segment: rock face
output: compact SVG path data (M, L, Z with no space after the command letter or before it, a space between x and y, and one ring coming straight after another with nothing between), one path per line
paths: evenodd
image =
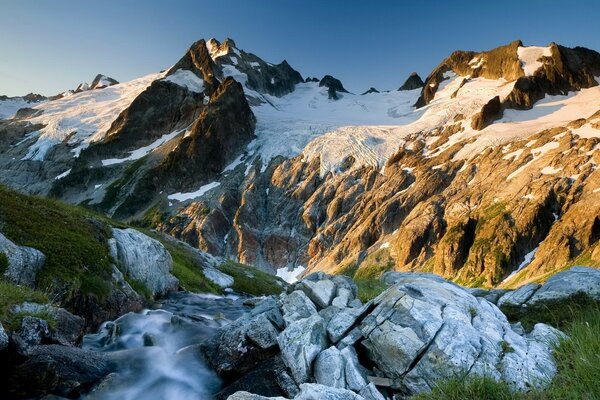
M0 253L4 253L8 261L8 267L4 273L5 278L15 284L20 285L34 286L36 281L37 274L44 264L46 258L44 254L38 250L29 247L16 245L0 233Z
M319 87L328 87L328 95L329 99L336 100L338 99L338 93L349 93L343 86L340 80L337 79L330 75L325 75L319 83Z
M110 77L100 74L98 74L94 79L89 87L91 89L99 89L118 84L119 82L116 80Z
M403 273L387 275L386 281L396 283L378 297L363 306L356 304L353 282L340 277L316 273L289 288L288 294L261 302L250 316L234 323L235 327L223 327L214 343L203 345L203 353L231 387L244 387L245 392L232 394L229 399L260 398L251 396L282 396L286 398L377 399L385 398L373 384L385 389L388 395L394 393L411 394L429 391L437 380L463 374L470 376L486 376L505 381L516 391L546 385L556 372L551 352L553 344L562 336L562 332L543 324L537 324L528 335L513 328L504 315L496 306L483 298L474 297L468 290L434 275ZM243 374L251 375L259 360L262 364L279 352L286 367L281 373L290 375L299 389L291 390L289 386L262 391L260 385L253 387L237 374L231 374L233 368L240 368ZM353 306L332 306L332 299L347 295ZM267 356L256 351L261 347L270 349ZM263 344L252 337L268 338ZM256 323L263 316L262 322Z
M523 47L523 42L515 41L507 45L485 52L455 51L447 58L429 75L424 84L421 96L415 106L420 107L428 104L433 98L441 82L446 79L444 75L449 71L461 76L478 77L493 79L503 78L509 81L516 80L515 86L505 101L505 108L530 109L536 101L542 99L545 94L557 95L566 93L570 91L598 85L594 78L600 74L600 54L594 51L578 47L571 49L551 43L548 47L551 56L543 58L543 67L539 69L531 76L525 76L522 64L518 54L518 49Z
M171 273L173 262L169 253L161 243L133 229L118 229L114 228L112 231L114 238L109 240L109 244L111 251L111 256L118 262L120 266L130 277L143 283L151 292L153 296L160 296L177 289L178 285L178 280Z
M424 86L424 83L419 75L415 72L413 72L409 77L398 90L400 91L413 90L420 88Z

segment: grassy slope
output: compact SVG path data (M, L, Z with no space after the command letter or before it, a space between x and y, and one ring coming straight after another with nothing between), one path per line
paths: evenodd
M278 277L264 272L254 267L238 263L232 261L228 261L219 267L221 271L233 277L235 282L232 289L236 291L253 295L275 295L281 293L286 283Z
M76 290L84 294L92 294L103 298L109 289L107 282L111 277L111 272L107 240L110 236L110 230L104 217L82 208L68 205L58 201L19 194L0 186L0 229L4 235L17 244L33 247L43 252L47 258L44 266L38 275L37 288L49 292L62 291L65 287L67 291Z

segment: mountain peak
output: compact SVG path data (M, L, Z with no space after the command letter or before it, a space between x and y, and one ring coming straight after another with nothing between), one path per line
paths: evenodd
M402 91L412 90L420 88L424 86L424 83L421 78L416 72L412 72L405 82L404 81L403 85L397 90Z
M89 87L91 88L89 89L98 89L103 88L114 85L119 83L118 81L112 78L102 74L98 74L94 79Z

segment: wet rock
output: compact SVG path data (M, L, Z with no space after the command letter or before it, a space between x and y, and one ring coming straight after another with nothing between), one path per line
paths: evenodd
M0 351L4 350L8 345L9 341L9 338L1 323L0 324Z
M8 267L4 273L4 277L9 281L18 285L25 285L33 287L35 284L38 271L42 268L45 262L46 258L44 254L38 250L29 247L16 245L0 232L0 253L4 253L8 260Z
M290 398L297 394L298 388L290 375L289 371L282 361L280 356L276 356L261 363L254 369L220 391L216 396L217 400L229 398L238 392L251 392L253 395L271 397L283 396Z
M20 397L31 397L51 394L68 397L78 394L83 390L90 387L116 369L116 363L112 361L109 355L81 350L79 348L56 345L43 345L33 347L24 358L13 367L8 375L1 378L6 386L2 389L7 391L11 396Z
M178 281L171 273L173 262L170 254L161 243L131 228L125 229L112 229L114 238L108 240L111 252L111 256L115 259L128 275L141 282L149 289L153 296L161 296L177 289L178 285Z
M48 340L52 343L68 346L77 344L84 334L85 324L85 320L81 317L73 314L64 309L47 304L41 304L26 302L22 304L14 306L10 311L15 314L36 315L46 315L54 321L49 328Z
M29 316L25 316L22 320L20 329L15 334L15 338L21 346L25 346L26 349L34 346L41 345L42 341L50 336L50 330L47 321L39 318Z
M320 352L326 348L327 344L327 338L323 319L317 314L310 317L296 321L289 325L278 337L278 341L282 356L284 362L291 371L296 382L300 384L308 381L312 374L312 363Z

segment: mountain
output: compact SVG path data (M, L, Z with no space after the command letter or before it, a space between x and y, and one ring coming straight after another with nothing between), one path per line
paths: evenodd
M28 105L13 118L0 121L0 183L31 194L48 195L96 209L120 219L152 227L214 255L230 258L282 275L310 271L321 271L367 278L390 270L433 272L466 285L514 286L539 280L577 263L600 267L599 176L595 168L600 159L599 53L579 47L571 49L552 43L545 47L525 46L519 41L484 52L456 51L440 63L424 81L413 73L397 92L368 91L366 96L351 94L333 75L305 79L285 61L275 65L237 47L232 39L196 41L174 65L164 72L117 84L99 75L94 81L109 82L103 89L85 90L57 99Z

